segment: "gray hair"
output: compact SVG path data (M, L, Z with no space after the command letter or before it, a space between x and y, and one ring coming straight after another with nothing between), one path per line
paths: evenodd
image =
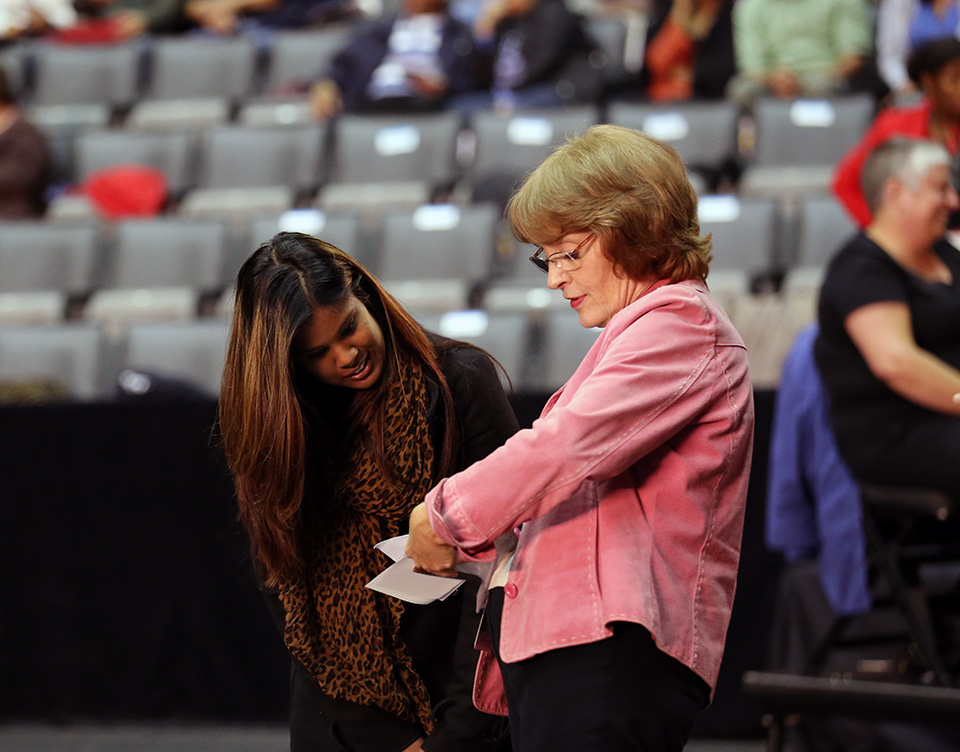
M920 139L894 138L880 145L873 150L865 162L861 175L861 182L864 195L871 213L875 215L880 207L884 186L888 178L895 178L912 188L916 187L921 179L934 167L952 164L952 158L946 149L938 143Z

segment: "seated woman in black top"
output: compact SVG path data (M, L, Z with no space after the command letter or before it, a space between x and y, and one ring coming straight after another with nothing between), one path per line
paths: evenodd
M820 334L815 345L815 357L831 400L831 416L839 450L860 481L936 488L960 498L960 405L952 399L960 389L960 252L943 239L949 213L960 206L960 200L951 182L950 156L940 145L927 141L896 139L880 146L870 155L863 172L864 190L875 220L837 253L828 268L819 303Z

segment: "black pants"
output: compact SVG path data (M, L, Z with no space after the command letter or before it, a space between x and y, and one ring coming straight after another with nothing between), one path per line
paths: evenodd
M865 482L894 485L936 488L956 498L960 498L960 417L931 414L907 423L890 424L881 431L868 435L852 428L837 427L836 434L841 453L857 479Z
M694 722L709 700L709 686L687 667L657 649L648 631L638 624L616 622L613 636L591 644L558 649L513 664L500 663L506 690L514 752L680 752L687 741ZM491 593L486 612L495 653L499 661L500 621L503 604L503 588L495 588Z

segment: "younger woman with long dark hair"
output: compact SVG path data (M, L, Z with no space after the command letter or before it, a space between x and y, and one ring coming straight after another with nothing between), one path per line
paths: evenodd
M389 563L373 545L405 531L408 513L439 479L487 455L516 430L516 422L490 359L480 350L426 333L362 266L337 248L305 234L281 233L262 245L243 265L238 275L235 308L220 401L220 420L226 454L235 478L241 520L250 535L254 556L292 658L291 745L293 752L493 751L501 748L502 724L472 707L470 689L477 658L472 645L477 629L473 587L428 606L413 606L364 587Z

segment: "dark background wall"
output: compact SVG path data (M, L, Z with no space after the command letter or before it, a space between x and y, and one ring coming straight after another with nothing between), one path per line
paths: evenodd
M212 431L216 405L205 402L3 407L0 411L0 720L66 721L171 720L278 722L285 719L288 658L261 600L250 567L245 537L236 520L232 485ZM739 674L762 664L779 561L763 548L763 507L772 392L757 393L757 437L738 592L723 669L714 704L702 717L698 736L741 736L760 733L758 719L739 694ZM545 394L514 398L521 425L530 425L545 400Z

